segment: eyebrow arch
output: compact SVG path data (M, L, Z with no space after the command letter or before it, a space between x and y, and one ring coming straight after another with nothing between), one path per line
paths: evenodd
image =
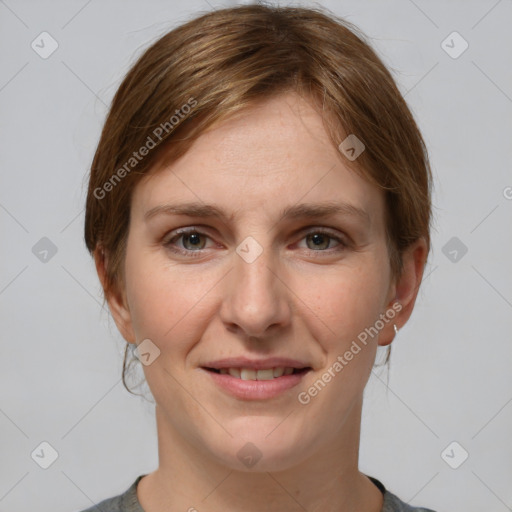
M367 211L354 205L347 203L330 201L332 202L312 203L304 203L287 207L283 209L280 213L279 221L286 219L319 219L337 215L341 215L352 216L360 219L367 223L370 223L370 217ZM175 215L182 215L191 217L206 218L214 217L226 222L229 218L233 219L234 213L230 217L227 213L215 206L198 202L191 202L179 204L166 204L157 206L147 211L144 215L145 222L158 214Z

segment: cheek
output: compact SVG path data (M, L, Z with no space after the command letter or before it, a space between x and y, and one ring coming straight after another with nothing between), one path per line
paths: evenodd
M356 338L359 333L376 321L382 311L386 289L385 272L376 265L364 265L356 267L341 268L305 281L297 281L297 285L300 290L298 294L307 306L305 311L310 310L309 315L313 315L312 322L317 325L319 330L315 333L316 339L323 340L324 349L335 348L339 349Z
M377 337L372 338L367 336L363 341L359 337L368 328L374 325L382 312L387 288L387 274L384 267L375 260L375 264L366 264L360 267L343 268L325 278L313 280L303 287L302 296L308 297L304 302L309 306L302 311L310 311L308 328L322 348L324 355L324 368L320 370L316 380L311 382L302 391L301 399L308 401L310 408L306 408L305 412L311 419L320 417L327 406L331 418L343 418L346 412L361 395L373 368L377 346ZM339 425L334 421L327 429L333 436L337 435Z
M159 255L132 250L128 247L126 260L127 292L133 329L138 340L148 338L155 342L162 350L172 346L173 350L180 350L187 340L187 325L197 322L207 315L202 311L205 292L211 289L218 280L207 271L203 272L199 278L197 272L185 271L174 265Z

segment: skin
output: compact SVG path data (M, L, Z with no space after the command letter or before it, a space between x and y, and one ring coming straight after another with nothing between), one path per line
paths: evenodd
M394 338L393 322L400 329L410 317L424 270L427 246L420 239L403 254L404 270L399 280L392 278L385 238L383 192L350 170L348 161L331 143L316 109L292 92L258 104L203 134L188 153L168 167L156 168L134 191L125 263L125 284L107 298L114 320L126 341L137 344L148 337L160 350L160 356L143 370L156 402L159 455L159 467L140 481L137 494L145 512L207 511L381 511L383 494L358 468L362 398L375 358L377 344L388 345ZM252 401L236 399L217 387L200 366L210 360L244 355L253 358L280 356L302 360L313 368L296 387L268 400ZM403 309L305 406L298 402L297 393L308 389L356 339L398 300ZM278 219L282 208L300 203L317 203L326 201L347 202L368 212L368 221L347 214L324 219ZM196 200L217 206L229 212L228 220L159 214L146 221L143 214L158 205ZM264 251L254 262L248 264L235 250L250 235ZM247 469L236 455L247 442L253 443L263 455L256 465ZM176 238L173 247L187 254L177 255L166 245L182 227L194 227L203 234L196 239ZM324 227L348 245L327 236L315 243L306 237ZM105 262L97 250L95 257L99 278L104 282Z

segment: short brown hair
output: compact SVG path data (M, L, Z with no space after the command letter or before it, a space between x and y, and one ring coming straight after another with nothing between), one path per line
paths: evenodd
M399 276L402 269L401 253L412 243L423 236L430 251L431 195L432 178L426 147L415 121L391 74L358 28L324 9L254 4L216 10L199 16L165 34L144 52L125 76L112 102L91 167L85 214L85 243L91 254L99 247L107 253L105 295L124 281L123 266L130 216L131 196L135 186L162 156L170 163L184 154L195 140L207 129L258 101L289 91L295 91L318 106L332 143L337 147L348 134L355 134L366 146L356 162L347 162L353 169L385 192L386 230L391 269L394 276ZM149 145L149 138L155 144L142 159L135 159L134 152Z

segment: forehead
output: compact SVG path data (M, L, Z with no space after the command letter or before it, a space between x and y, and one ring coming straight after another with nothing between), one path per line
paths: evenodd
M288 207L302 203L345 203L365 211L373 224L378 224L384 213L383 193L348 167L346 159L332 143L325 129L321 116L310 104L294 93L288 93L251 106L203 133L194 143L186 154L172 164L156 168L138 184L133 194L132 211L135 217L141 217L149 210L164 204L190 202L218 205L220 209L230 212L240 221L245 215L274 218Z

